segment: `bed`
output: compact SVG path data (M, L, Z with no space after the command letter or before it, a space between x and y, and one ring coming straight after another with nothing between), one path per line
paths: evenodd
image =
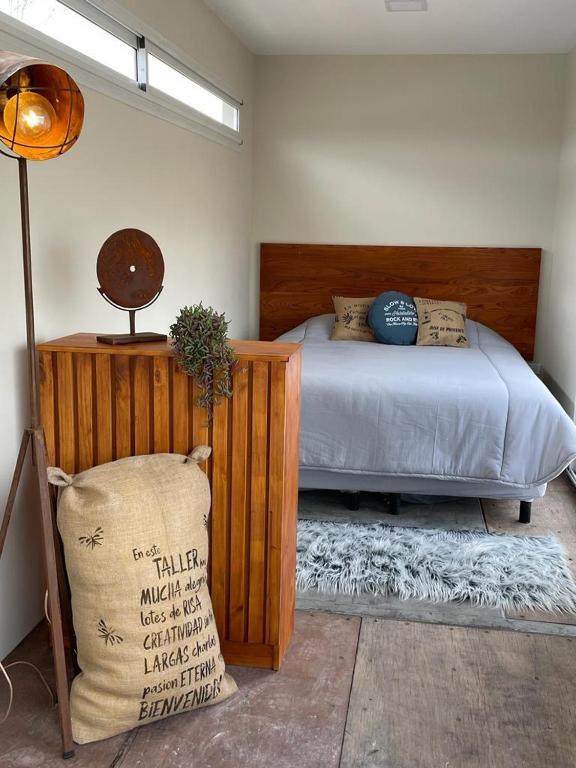
M529 522L531 500L546 493L546 484L576 458L576 426L525 362L533 357L540 257L538 249L500 249L266 245L261 250L261 337L303 342L303 356L300 455L300 487L361 491L378 491L395 495L409 493L518 499L521 503L521 520ZM465 301L470 309L466 328L471 348L396 346L353 341L331 341L331 295L373 296L384 290L402 290L412 295Z

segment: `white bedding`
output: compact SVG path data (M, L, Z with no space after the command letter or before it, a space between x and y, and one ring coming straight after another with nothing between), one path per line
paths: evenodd
M279 338L284 341L303 341L302 405L300 451L301 475L321 477L332 472L365 479L364 488L375 484L369 478L389 478L398 490L415 489L409 480L444 481L450 487L466 482L474 486L474 496L480 488L502 488L502 495L522 498L543 493L542 488L576 457L576 426L511 344L485 326L467 320L470 348L399 346L362 342L329 341L334 315L322 315L311 319ZM338 482L326 487L352 487Z

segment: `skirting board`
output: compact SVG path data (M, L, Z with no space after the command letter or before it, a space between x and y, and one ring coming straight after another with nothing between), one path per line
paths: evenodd
M271 644L264 644L235 642L224 639L221 643L221 650L227 665L234 665L278 670L280 667L280 648Z

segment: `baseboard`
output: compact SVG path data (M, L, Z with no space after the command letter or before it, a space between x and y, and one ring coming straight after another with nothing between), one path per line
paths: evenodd
M247 643L224 640L221 643L221 650L227 665L233 665L269 669L273 669L278 668L275 662L275 646L271 644Z
M541 378L545 384L562 406L571 418L575 418L576 414L576 405L574 401L555 380L548 371L543 370Z

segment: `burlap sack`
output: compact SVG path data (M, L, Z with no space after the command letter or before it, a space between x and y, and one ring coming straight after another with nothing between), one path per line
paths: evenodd
M375 341L375 336L367 321L368 312L376 297L364 298L349 298L334 296L333 301L336 317L331 336L331 340L336 340Z
M73 681L71 696L73 735L78 744L107 738L142 724L224 700L237 689L233 679L226 674L207 585L208 534L207 525L210 503L209 482L197 463L209 456L210 448L199 447L189 457L167 454L133 457L98 466L71 477L56 468L49 468L49 480L62 487L58 504L58 525L64 544L81 672Z
M418 328L417 345L437 346L469 347L465 326L467 305L463 303L415 297L414 300L418 314Z

